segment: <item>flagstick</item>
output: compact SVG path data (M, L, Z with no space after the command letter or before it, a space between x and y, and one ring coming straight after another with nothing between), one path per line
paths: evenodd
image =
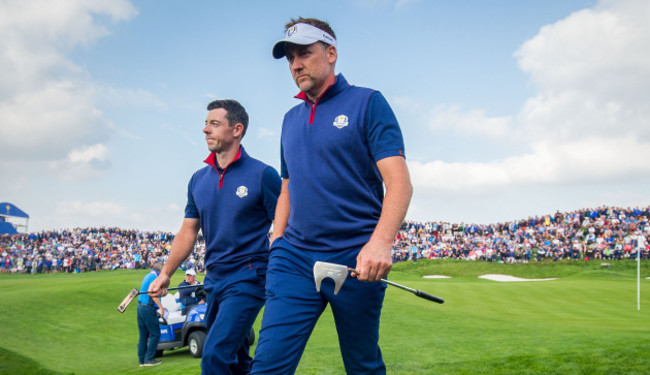
M637 247L637 309L639 312L640 308L640 255L641 249Z

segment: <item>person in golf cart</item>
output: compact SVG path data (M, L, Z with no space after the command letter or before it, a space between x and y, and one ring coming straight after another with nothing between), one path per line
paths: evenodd
M194 305L201 304L205 303L204 296L205 298L205 294L202 288L186 288L184 289L179 289L179 299L181 304L182 310L182 315L187 315L187 313ZM201 285L196 279L196 273L194 269L187 269L185 273L185 280L180 283L179 286L180 287L195 285Z

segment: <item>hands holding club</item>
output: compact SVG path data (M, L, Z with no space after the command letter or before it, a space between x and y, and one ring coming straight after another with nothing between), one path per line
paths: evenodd
M170 284L170 278L162 272L150 285L148 289L148 295L154 297L161 297L167 295L168 291L168 288Z
M387 276L392 267L392 260L391 253L392 245L391 243L385 244L371 240L361 249L357 257L357 262L355 268L351 272L351 277L357 277L360 281L371 282L378 281Z

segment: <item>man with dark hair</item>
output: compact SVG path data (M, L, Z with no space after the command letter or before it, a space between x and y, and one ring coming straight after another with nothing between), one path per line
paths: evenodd
M393 242L406 213L413 192L404 156L404 147L400 128L390 106L378 91L349 85L342 74L335 75L334 68L337 58L336 38L328 24L318 19L300 18L287 24L285 37L274 45L272 52L276 60L286 56L293 79L301 92L295 97L303 101L285 114L281 139L281 164L282 188L277 206L267 276L267 301L251 374L290 374L294 373L309 337L319 317L329 302L334 316L343 362L348 374L384 374L386 370L379 347L379 323L385 288L379 280L388 274L392 266L391 251ZM345 282L336 297L331 279L324 279L320 292L316 291L312 269L316 260L342 264L354 269L353 278Z
M138 354L140 366L156 366L163 362L155 359L155 355L158 343L160 339L160 331L156 306L160 309L160 314L164 314L164 309L161 301L158 297L145 294L140 294L138 298L137 317L139 332ZM140 290L147 290L152 282L158 277L163 267L162 262L156 262L152 267L151 272L146 275L143 279Z
M240 144L248 126L248 116L242 105L233 100L216 100L208 105L208 113L203 130L210 154L205 161L208 165L196 172L190 180L184 221L173 242L169 257L161 273L148 289L154 295L166 295L172 274L192 252L200 229L206 243L205 266L207 270L204 283L207 305L205 320L208 333L204 346L201 365L203 374L247 374L250 369L251 358L249 354L249 332L265 300L265 276L268 257L268 233L274 218L275 208L281 183L278 173L271 167L249 156Z
M209 111L219 109L223 109L225 112L225 118L228 120L229 124L242 124L243 128L240 140L245 136L248 126L249 118L247 113L244 108L241 104L234 100L216 100L208 104L207 109Z

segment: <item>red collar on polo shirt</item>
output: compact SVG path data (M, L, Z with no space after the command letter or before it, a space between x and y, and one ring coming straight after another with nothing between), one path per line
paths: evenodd
M241 158L242 148L241 145L237 154L233 159L225 168L221 169L218 164L216 157L216 153L213 152L203 161L214 168L213 169L219 174L219 188L222 188L223 184L223 179L226 171L233 163Z
M309 119L309 124L313 124L313 119L314 121L316 107L321 100L332 87L336 84L338 76L336 76L334 82L327 87L320 97L317 98L315 102L312 102L307 96L305 92L299 92L295 97L295 98L304 100L307 103L311 106L310 118Z

